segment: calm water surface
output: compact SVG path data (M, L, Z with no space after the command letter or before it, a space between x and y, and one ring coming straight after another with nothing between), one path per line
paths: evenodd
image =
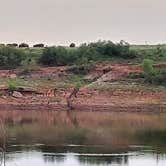
M105 147L85 146L67 146L55 147L57 146L34 145L31 147L23 145L25 146L15 146L9 147L10 151L7 152L6 159L6 165L11 166L15 165L26 166L83 166L148 166L146 165L153 166L166 166L166 154L160 152L159 150L152 147L140 146L132 146L127 148L123 148L115 149L109 153L102 153ZM97 153L95 152L97 148ZM101 150L101 153L98 152Z
M43 111L33 112L29 111L25 112L12 111L10 112L0 112L1 121L0 136L0 147L3 147L4 139L4 128L7 134L5 139L6 149L6 166L166 166L166 114L162 114L124 113L81 112L75 112L71 114L64 112L47 112Z

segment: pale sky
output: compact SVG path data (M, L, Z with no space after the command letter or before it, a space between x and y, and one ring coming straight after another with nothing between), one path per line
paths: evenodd
M0 43L25 42L32 44L41 42L50 45L67 45L72 42L79 43L94 41L101 39L116 41L125 40L130 43L143 44L147 41L149 44L166 43L166 0L0 0Z

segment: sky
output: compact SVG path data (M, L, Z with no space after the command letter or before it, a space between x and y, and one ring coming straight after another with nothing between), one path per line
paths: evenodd
M0 0L0 43L26 42L30 44L40 43L44 43L48 45L67 45L73 42L77 44L101 40L110 40L116 42L124 40L132 44L159 44L166 43L166 9L165 11L166 4L166 0Z

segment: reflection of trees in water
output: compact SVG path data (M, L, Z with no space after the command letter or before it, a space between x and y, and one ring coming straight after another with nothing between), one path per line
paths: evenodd
M2 166L4 163L3 164L4 160L4 152L3 148L0 148L0 166Z
M127 152L123 150L123 151L119 149L119 151L117 148L115 152L115 150L111 150L110 148L108 149L107 147L103 146L40 146L40 149L38 146L38 148L43 154L48 153L55 153L53 154L60 153L71 153L86 154L84 153L93 154L103 154L116 153L120 152L122 153Z
M92 164L101 165L114 164L112 163L116 164L127 165L128 163L128 156L119 156L103 157L97 157L87 156L89 157L85 156L80 156L75 158L81 163L84 164L89 164L87 165ZM71 157L69 156L61 155L55 156L57 155L50 155L44 154L43 157L44 160L47 164L48 162L55 163L53 162L61 163L65 162L66 159Z
M162 147L163 145L163 148L166 144L166 129L156 129L150 128L152 129L146 129L139 131L136 132L135 137L139 140L141 140L144 144L151 145L160 145Z
M46 163L48 162L52 162L52 163L56 161L56 162L60 163L65 161L64 160L67 158L63 155L59 155L57 156L53 154L60 153L65 153L67 152L67 148L66 147L58 146L40 146L40 151L42 152L43 158Z
M69 149L68 148L67 146L50 146L42 145L44 146L40 146L40 150L43 154L50 153L55 153L53 154L58 153L67 153Z
M166 119L159 116L152 115L148 115L147 121L145 115L138 116L137 114L124 116L124 122L123 119L123 114L117 115L107 113L99 112L79 112L75 110L71 110L69 111L26 111L0 112L0 114L3 118L3 123L6 123L6 127L8 132L8 136L7 141L13 142L13 144L30 144L34 143L51 144L96 144L105 144L110 151L109 145L123 144L130 143L130 139L134 143L139 143L149 145L158 145L161 147L165 147L166 143L166 129L164 126L165 122L162 121ZM156 120L156 126L149 127L149 120L152 125L155 121ZM133 129L131 130L131 124L133 124ZM164 153L166 153L166 150L163 149ZM4 134L0 134L0 138ZM160 120L162 124L159 123ZM124 126L127 125L128 127Z
M165 160L166 158L166 154L159 153L157 150L150 147L150 149L143 148L143 147L129 149L119 149L113 150L109 152L100 148L86 147L82 147L58 146L46 146L42 145L35 147L36 146L28 147L20 146L20 148L16 147L18 148L13 147L12 152L8 150L9 154L8 152L6 159L7 161L12 160L11 154L16 154L18 155L14 156L15 160L20 158L20 154L22 153L31 152L32 157L34 153L39 152L41 155L37 155L36 157L41 157L42 154L42 158L44 162L49 164L54 163L61 163L59 164L65 163L69 164L70 159L76 159L80 164L81 165L114 165L112 164L118 165L122 165L124 166L128 164L129 156L126 154L130 151L131 152L140 152L141 155L144 154L144 158L150 158L154 160L156 160L156 164L158 161ZM99 154L120 154L116 156L96 156ZM81 156L81 154L94 154L94 156L83 155ZM73 153L80 155L80 156L74 156ZM151 149L156 150L151 152ZM19 155L18 151L21 152ZM134 156L132 157L136 157L138 156ZM122 155L125 154L127 155Z
M128 156L124 155L124 156L111 156L106 157L100 156L101 157L95 156L97 157L91 156L81 156L81 154L87 154L85 153L92 154L102 154L106 152L105 148L103 146L102 148L90 146L78 146L74 147L68 146L53 146L55 147L49 146L41 146L40 149L41 150L43 154L43 158L45 162L63 162L70 156L60 155L56 155L58 153L64 153L62 154L73 153L80 154L80 156L76 157L79 162L85 164L98 164L96 165L103 164L110 164L114 163L119 164L127 164L128 162ZM55 155L51 155L54 154L56 154ZM48 154L51 153L53 154Z
M78 159L80 163L93 164L99 165L104 164L102 165L107 164L114 164L112 163L117 164L125 165L123 164L127 165L128 163L128 156L124 156L126 155L122 156L117 156L101 157L89 157L89 156L87 157L83 156L79 156Z
M56 161L58 163L63 163L65 161L66 157L63 155L57 155L59 156L53 155L43 154L43 158L46 164L47 163L49 162L54 163Z
M104 154L107 152L108 154L107 148L105 147L84 146L72 146L74 147L68 146L41 146L40 149L42 151L44 160L46 162L63 162L68 158L67 153L73 153L80 154L80 156L76 157L79 162L85 164L98 164L96 165L103 164L110 164L114 163L119 164L127 164L128 162L128 156L125 155L121 156L102 156L98 157L97 154ZM96 156L81 156L81 154L96 154ZM55 155L59 153L62 153L67 155ZM114 150L114 153L112 152L113 154L115 153L119 151L118 150L115 152ZM119 150L123 153L125 151ZM48 154L51 153L53 154Z

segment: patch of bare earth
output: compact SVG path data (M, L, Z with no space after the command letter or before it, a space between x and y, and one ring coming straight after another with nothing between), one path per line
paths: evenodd
M113 88L115 87L105 89L91 88L91 86L85 86L80 89L76 97L72 98L71 102L73 110L80 111L98 111L121 112L166 112L166 90L154 90L131 88L133 89L123 88ZM22 96L15 93L19 96L17 97L1 95L0 100L0 110L20 110L24 111L33 110L46 110L63 111L68 110L67 105L67 101L68 95L69 97L73 90L72 88L65 88L53 89L43 88L38 87L33 93L21 91ZM137 65L108 64L106 65L99 65L85 77L90 80L94 82L90 85L96 84L96 87L99 83L100 85L106 82L112 82L120 80L121 78L130 73L141 73L141 67ZM35 71L31 73L34 77L41 76L45 74L58 74L59 77L65 73L66 69L65 67L54 67L52 68L42 68L35 72ZM4 71L0 71L0 77L7 77L13 74L18 74L19 70L13 71L2 70ZM156 65L156 67L161 68L165 68L165 65Z

